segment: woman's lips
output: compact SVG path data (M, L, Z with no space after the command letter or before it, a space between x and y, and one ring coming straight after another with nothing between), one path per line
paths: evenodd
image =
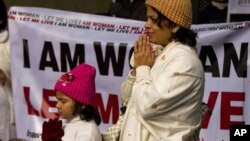
M148 36L150 36L154 33L150 32L146 32L147 37Z

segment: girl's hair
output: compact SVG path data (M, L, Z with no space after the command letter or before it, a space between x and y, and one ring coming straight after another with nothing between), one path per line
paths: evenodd
M197 33L190 29L184 28L185 27L180 27L178 31L174 34L173 35L173 39L182 43L190 46L194 48L195 48L196 43L197 43L196 39L197 37ZM161 28L167 24L169 25L167 26L173 26L177 25L162 14L159 12L154 8L153 9L157 12L158 16L157 21L156 20L157 25ZM167 22L169 23L166 23Z
M98 126L100 125L101 121L102 120L100 115L97 109L90 105L85 105L84 109L83 107L82 109L83 104L76 102L75 105L75 110L73 114L75 115L79 115L82 120L91 121L93 120Z
M2 20L2 23L0 25L0 31L4 29L5 27L6 29L7 23L7 11L6 6L3 0L0 0L0 20Z

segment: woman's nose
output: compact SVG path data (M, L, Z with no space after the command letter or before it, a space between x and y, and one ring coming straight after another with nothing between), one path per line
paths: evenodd
M147 30L148 29L152 27L152 21L149 19L148 18L144 26Z

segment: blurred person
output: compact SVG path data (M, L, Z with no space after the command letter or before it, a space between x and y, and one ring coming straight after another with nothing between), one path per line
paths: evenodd
M137 20L144 21L146 21L146 15L145 17L146 9L146 8L144 4L145 2L145 0L133 0L132 2L129 0L116 0L116 2L111 4L109 9L108 11L108 15L117 17L121 18Z
M14 109L12 91L11 85L10 64L10 50L8 37L7 16L7 9L5 4L3 0L0 0L0 112L0 140L5 141L15 137L16 132L14 118Z
M198 24L215 23L226 23L227 21L228 4L228 0L212 0L210 4L203 10L198 14Z
M56 94L57 102L56 107L59 113L62 120L55 119L51 119L47 122L46 120L43 124L42 139L44 141L84 141L101 141L101 135L98 127L101 122L101 117L97 109L93 108L93 104L95 97L96 92L95 81L96 71L94 67L86 64L82 64L77 66L69 72L64 74L59 78L54 87Z
M204 72L202 64L196 52L196 40L197 34L190 29L192 21L192 7L191 0L146 0L147 16L147 20L145 26L148 34L139 36L138 40L134 43L134 52L131 58L131 66L133 66L126 79L121 86L121 95L123 103L128 100L119 139L121 141L154 141L158 140L169 141L199 141L199 134L203 118L202 103L204 92Z

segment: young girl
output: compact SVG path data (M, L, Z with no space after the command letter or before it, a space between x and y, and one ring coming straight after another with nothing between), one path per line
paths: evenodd
M62 122L55 119L44 123L43 126L43 132L42 137L43 141L45 140L49 140L52 138L57 138L54 136L62 136L61 140L66 141L101 141L101 135L98 126L101 122L101 118L98 111L92 106L95 96L95 78L96 72L95 68L86 64L82 64L74 68L71 72L63 74L60 79L56 82L55 87L57 102L56 106L60 115L63 120ZM60 132L60 128L61 124L64 132ZM51 127L58 128L51 132ZM49 126L48 124L54 124L53 126Z

